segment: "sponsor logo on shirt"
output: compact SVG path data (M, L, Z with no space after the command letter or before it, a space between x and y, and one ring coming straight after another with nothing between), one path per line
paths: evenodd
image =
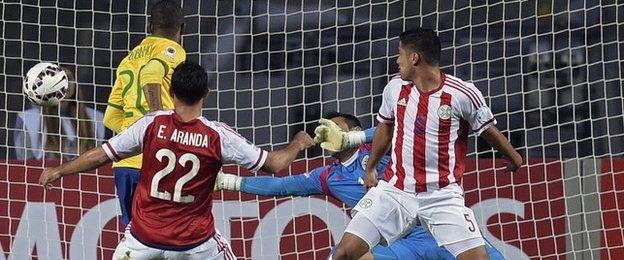
M407 105L406 100L405 98L401 98L398 102L397 104L402 106L406 106Z

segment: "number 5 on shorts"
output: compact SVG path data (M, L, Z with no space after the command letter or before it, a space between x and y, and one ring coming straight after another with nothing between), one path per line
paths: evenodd
M475 226L473 222L470 218L470 214L464 214L466 221L470 223L470 225L468 229L470 230L468 231L475 232L476 230Z

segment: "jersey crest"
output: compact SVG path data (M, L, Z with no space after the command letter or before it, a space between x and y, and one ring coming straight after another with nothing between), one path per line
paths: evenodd
M437 111L437 114L440 119L448 119L451 117L452 111L451 107L448 105L444 104L439 107Z
M165 49L164 54L166 56L172 60L175 60L176 49L174 47L170 46Z

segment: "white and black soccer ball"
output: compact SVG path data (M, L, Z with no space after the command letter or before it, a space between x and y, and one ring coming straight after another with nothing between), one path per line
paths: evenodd
M68 87L68 77L61 67L55 64L43 62L35 65L30 69L24 77L23 91L26 97L32 102L38 105L43 106L57 105L59 101L63 99L67 93Z

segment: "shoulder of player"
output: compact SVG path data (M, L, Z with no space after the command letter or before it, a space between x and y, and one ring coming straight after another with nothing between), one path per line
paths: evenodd
M481 93L481 92L473 83L466 81L454 76L446 74L445 81L445 85L454 87L455 88L461 88L459 89L470 91L470 92Z
M242 136L231 127L225 123L222 122L209 120L202 116L200 120L205 126L214 131L220 136L225 138L226 140L231 135L235 135L244 139Z
M174 110L160 110L156 111L150 112L144 115L141 119L149 121L150 123L154 121L157 118L163 116L169 116L174 114L175 113Z
M155 37L157 39L153 44L154 47L152 52L153 56L163 55L170 58L176 58L184 60L186 56L186 53L183 47L178 43L169 39L159 37Z
M448 88L448 89L454 96L457 100L469 102L473 103L474 105L478 107L480 106L482 94L478 88L473 84L462 80L456 77L446 74L445 84Z
M408 84L411 82L403 80L399 74L392 76L391 78L387 84L386 87L394 87L399 88L406 84Z
M395 76L390 79L390 80L386 85L384 88L384 95L398 95L403 85L408 84L410 83L408 81L404 81L400 76Z

